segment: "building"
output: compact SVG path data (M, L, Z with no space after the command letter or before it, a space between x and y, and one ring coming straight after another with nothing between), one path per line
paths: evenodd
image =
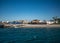
M52 21L46 21L47 24L54 24L56 22Z
M22 22L16 21L11 21L13 22L9 22L9 24L22 24Z
M40 24L47 24L46 21L46 20L41 21L40 19L40 22L39 20Z
M36 20L32 20L31 23L34 24L39 24L40 22L40 20L34 19Z
M24 24L28 24L30 22L26 20L22 20L23 25Z

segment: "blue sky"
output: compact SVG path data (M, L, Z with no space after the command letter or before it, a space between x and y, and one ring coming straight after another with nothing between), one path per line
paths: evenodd
M60 1L58 0L0 0L0 21L4 21L9 20L9 21L14 20L31 20L35 19L44 20L48 20L52 18L54 16L59 16L60 18Z

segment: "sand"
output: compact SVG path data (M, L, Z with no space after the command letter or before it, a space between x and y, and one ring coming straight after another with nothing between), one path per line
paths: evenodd
M60 25L56 24L49 25L45 24L41 25L42 24L5 24L5 27L14 27L21 28L19 27L28 28L36 28L47 27L47 28L54 27L60 27Z
M27 24L23 26L20 27L25 27L30 28L31 27L36 28L45 27L49 27L47 28L52 27L60 27L60 25L54 25L56 24L52 25L45 25L47 24L42 25L34 24L36 25L32 24Z

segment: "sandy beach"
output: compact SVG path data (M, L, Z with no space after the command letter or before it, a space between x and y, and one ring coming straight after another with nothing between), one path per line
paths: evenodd
M60 27L60 25L58 24L54 24L50 25L44 24L43 25L39 24L5 24L5 27L10 27L21 28L19 27L28 28L39 28L43 27L41 28L48 27L46 28L55 27Z
M49 27L47 28L52 27L60 27L60 25L54 25L56 24L52 25L42 25L34 24L36 25L32 24L27 24L23 26L20 27L32 28L30 27L35 28L45 27Z

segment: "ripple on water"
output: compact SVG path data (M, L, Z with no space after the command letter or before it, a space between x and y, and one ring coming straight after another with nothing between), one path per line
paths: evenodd
M7 28L3 29L1 27L0 32L0 43L59 43L60 41L60 28L9 28L5 29Z

